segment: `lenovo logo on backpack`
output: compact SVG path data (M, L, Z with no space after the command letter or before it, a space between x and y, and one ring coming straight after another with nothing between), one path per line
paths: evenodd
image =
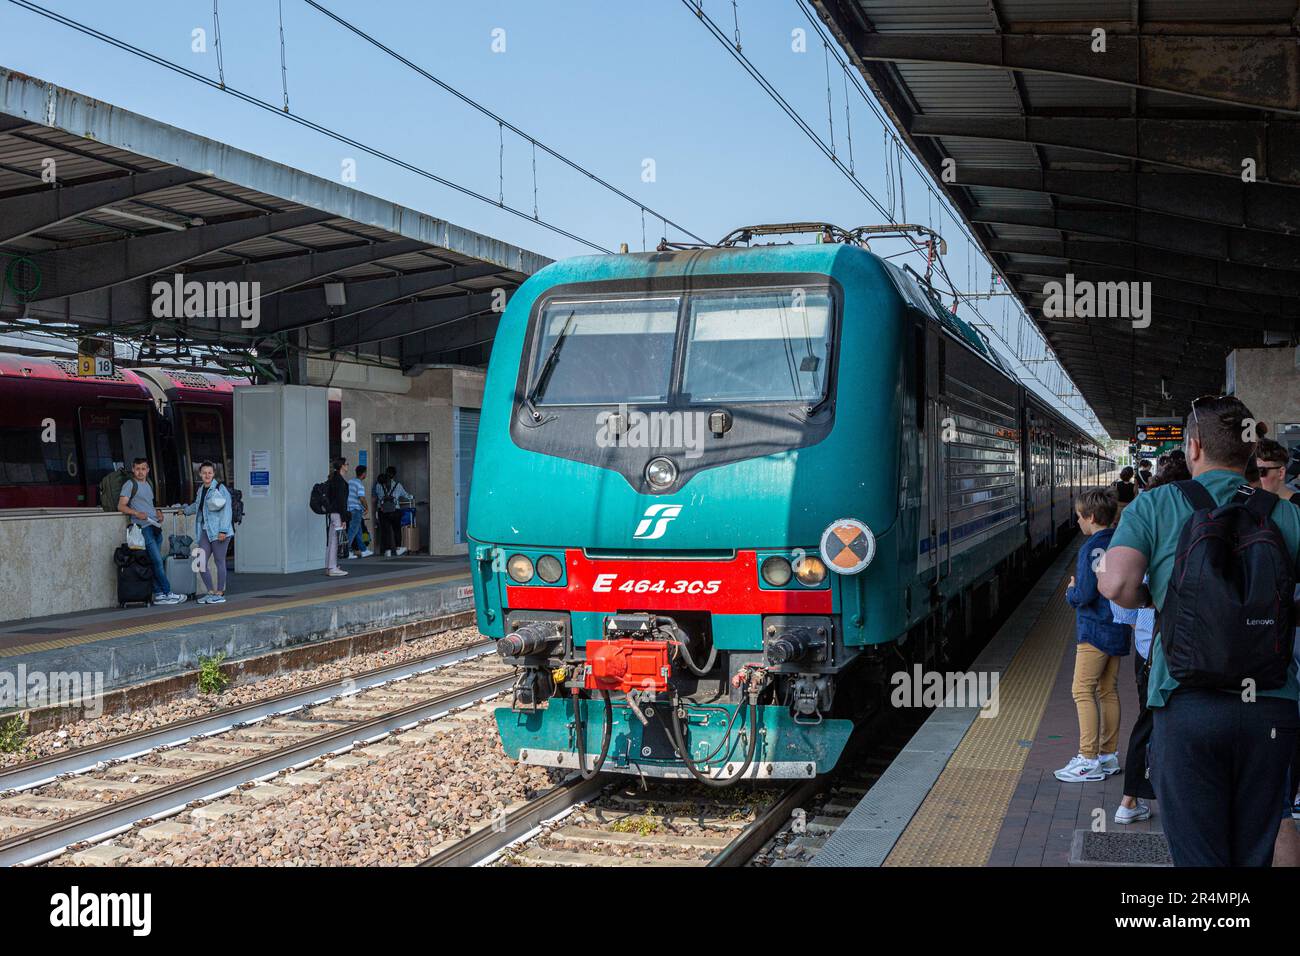
M1239 690L1248 680L1261 691L1283 687L1292 655L1295 628L1292 598L1297 573L1285 540L1270 517L1278 497L1265 491L1244 489L1220 507L1206 488L1195 480L1176 483L1195 511L1181 531L1169 586L1159 618L1159 633L1170 672L1183 686Z

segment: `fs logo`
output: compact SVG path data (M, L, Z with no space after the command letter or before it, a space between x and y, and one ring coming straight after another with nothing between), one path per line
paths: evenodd
M648 540L654 540L663 537L666 531L668 523L680 515L683 505L661 504L650 505L646 510L633 535L633 539Z

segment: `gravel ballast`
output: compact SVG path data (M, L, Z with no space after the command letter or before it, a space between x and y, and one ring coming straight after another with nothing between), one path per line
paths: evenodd
M0 754L0 769L72 749L99 744L115 737L158 728L177 721L207 714L217 709L249 703L317 684L343 679L367 671L479 642L484 640L475 627L463 627L412 640L396 647L343 659L229 688L221 693L192 696L129 712L79 720L60 729L34 735L26 739L18 752Z

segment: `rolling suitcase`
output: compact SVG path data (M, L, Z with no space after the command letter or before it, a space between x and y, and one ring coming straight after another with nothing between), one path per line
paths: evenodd
M202 552L195 556L178 556L168 555L164 557L164 566L169 582L169 588L172 593L184 595L188 598L193 598L198 588L198 573L194 570L196 563L202 561ZM184 516L179 514L173 515L178 534L183 534L184 526ZM192 550L197 550L197 545L192 545Z
M420 548L420 526L415 523L415 509L408 509L402 511L402 546L407 549L407 554L415 554ZM406 519L409 514L409 520Z
M150 604L154 589L152 567L145 552L130 549L124 544L118 547L114 553L114 561L117 567L117 598L119 607L125 607L129 604Z

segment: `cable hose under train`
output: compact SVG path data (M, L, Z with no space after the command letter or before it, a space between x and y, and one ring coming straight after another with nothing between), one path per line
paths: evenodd
M586 768L585 739L585 726L582 715L582 706L580 696L576 690L570 695L573 706L577 737L578 766L579 774L583 780L590 780L600 772L606 760L612 736L612 704L609 692L605 690L601 691L604 709L603 731L601 748L596 764L589 772Z
M744 763L735 774L724 778L713 777L698 769L687 748L677 707L670 706L669 738L674 748L690 774L697 780L706 786L721 788L730 786L742 778L752 764L757 749L757 701L750 697L747 704L749 711L749 739Z
M703 668L697 667L690 653L687 642L683 640L678 645L682 658L688 669L696 676L703 677L708 675L714 668L718 655L718 648L716 644L712 646L707 660Z

